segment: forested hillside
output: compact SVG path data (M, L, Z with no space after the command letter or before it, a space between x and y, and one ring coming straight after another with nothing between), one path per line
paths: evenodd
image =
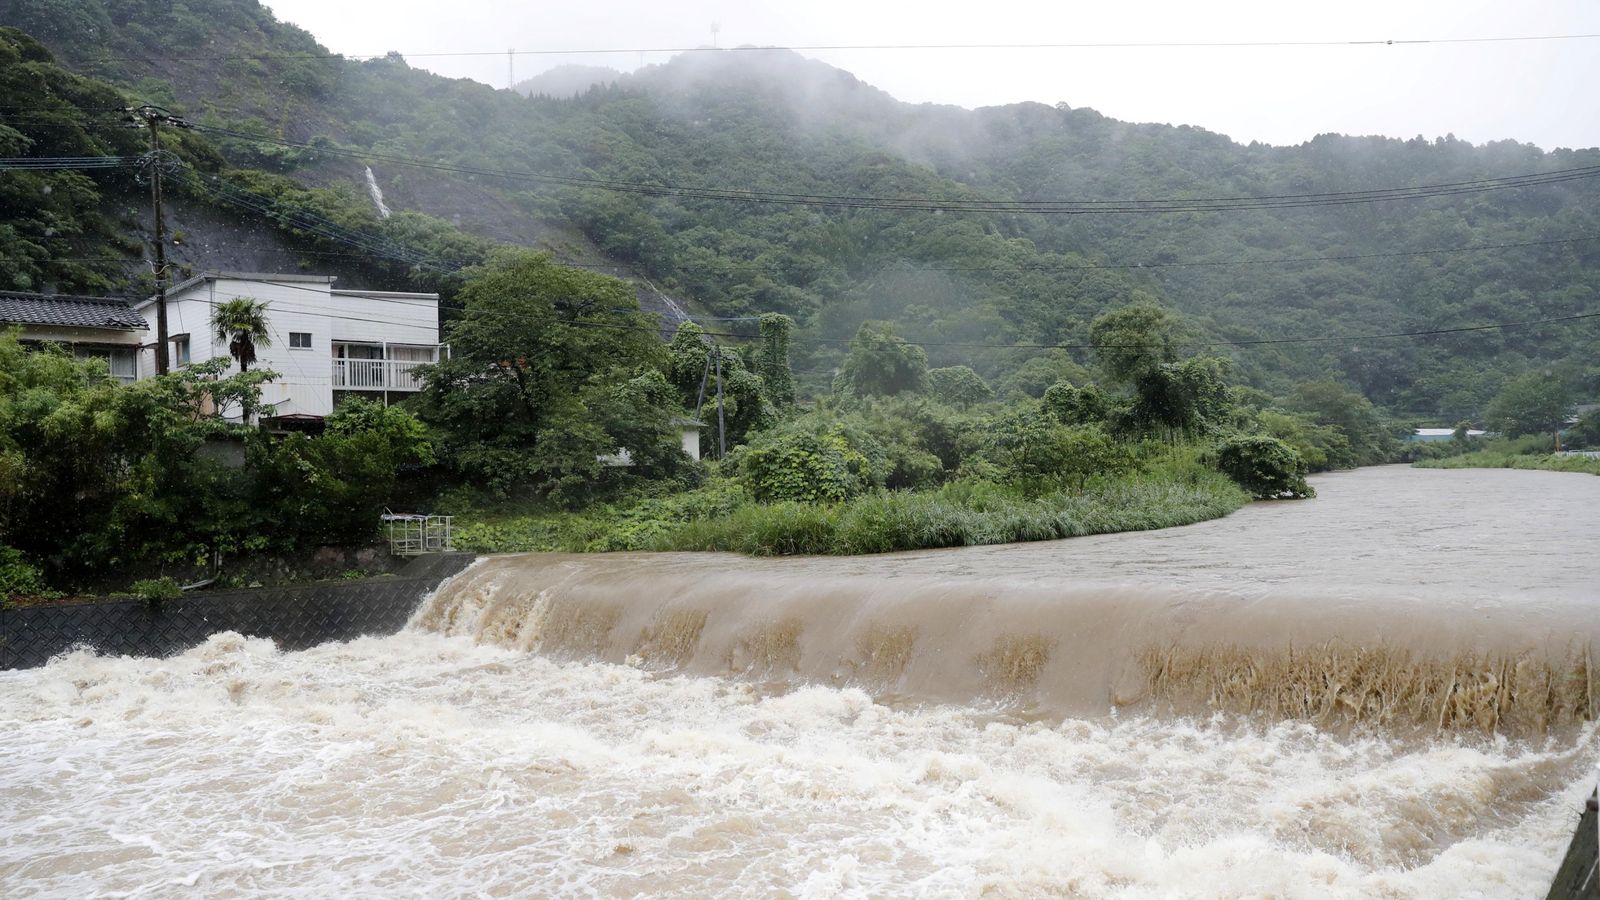
M226 162L263 171L249 186L278 197L297 196L295 182L331 188L300 199L333 205L346 220L409 238L394 220L372 221L359 182L369 164L393 207L434 215L481 236L552 249L565 259L616 274L634 273L722 318L786 312L801 323L793 348L803 387L821 391L863 320L892 319L903 336L925 344L933 366L969 364L1004 388L1035 394L1088 361L1089 322L1105 310L1143 299L1170 304L1186 314L1193 344L1233 356L1239 377L1275 394L1329 375L1352 385L1395 414L1439 423L1481 417L1489 399L1517 374L1548 366L1585 396L1600 388L1598 320L1398 338L1363 337L1548 319L1595 311L1600 279L1600 151L1544 151L1525 144L1323 136L1298 147L1244 146L1202 129L1120 123L1087 109L1029 104L974 110L901 103L839 70L780 50L691 53L570 99L523 95L414 70L398 57L356 62L328 55L307 33L278 23L253 0L18 0L0 9L0 23L29 31L76 71L110 79L141 100L166 103L186 114ZM436 224L415 231L411 274L465 261ZM1571 169L1574 178L1492 191L1479 181ZM1161 212L1127 201L1099 211L1035 207L1066 200L1177 201ZM1373 203L1362 192L1424 185L1456 186ZM1317 197L1218 211L1211 198ZM110 119L90 134L110 151L127 142ZM97 287L96 276L57 269L58 283ZM718 327L733 334L754 330L735 320ZM1315 337L1314 343L1245 343Z

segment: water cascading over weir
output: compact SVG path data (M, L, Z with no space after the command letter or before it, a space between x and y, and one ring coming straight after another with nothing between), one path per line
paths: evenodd
M412 626L558 658L623 663L666 674L736 677L776 687L804 684L859 688L883 702L980 704L1032 718L1133 713L1203 715L1218 711L1309 722L1337 731L1376 725L1390 730L1484 732L1528 736L1564 730L1594 717L1597 700L1592 658L1600 621L1573 604L1484 605L1468 613L1430 597L1248 590L1104 583L1008 569L963 550L934 573L912 556L849 560L751 559L722 554L515 555L485 558L437 592L413 617Z

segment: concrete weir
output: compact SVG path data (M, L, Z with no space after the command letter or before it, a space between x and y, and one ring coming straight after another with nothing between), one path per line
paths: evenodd
M0 671L44 666L52 657L75 648L86 647L107 655L163 657L189 649L220 632L234 631L248 637L270 638L282 650L300 650L323 643L398 632L423 600L445 581L472 563L472 554L448 553L419 556L394 576L269 588L188 594L171 602L117 601L64 604L16 609L0 608Z
M1591 794L1585 804L1572 841L1551 887L1547 900L1597 900L1600 896L1600 794Z

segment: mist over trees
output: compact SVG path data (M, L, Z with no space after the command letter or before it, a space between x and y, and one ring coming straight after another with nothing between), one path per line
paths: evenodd
M1315 336L1319 343L1222 348L1239 380L1281 396L1302 382L1332 378L1394 414L1434 422L1481 419L1492 396L1525 370L1553 366L1572 390L1595 393L1594 322L1395 339L1377 335L1529 320L1585 311L1600 282L1600 203L1595 180L1417 200L1217 213L1063 216L744 203L442 174L376 161L385 192L395 206L456 217L469 232L543 240L580 233L568 254L624 264L699 310L721 316L789 315L797 322L792 355L802 393L827 393L850 340L865 321L890 321L901 338L928 346L929 367L968 366L997 388L1053 344L1086 345L1094 318L1123 304L1162 303L1185 314L1197 343ZM398 57L358 62L329 56L303 31L278 23L253 0L223 0L200 16L182 6L129 0L21 1L0 12L0 23L29 28L69 64L148 94L167 95L192 118L237 133L213 136L229 161L316 183L351 183L360 170L349 157L271 143L277 141L567 177L845 197L936 197L1027 202L1057 198L1224 197L1353 192L1600 165L1598 151L1546 151L1509 141L1477 146L1451 138L1402 140L1324 135L1295 148L1240 144L1198 128L1124 124L1087 109L1026 103L978 110L904 104L832 67L785 52L694 53L567 98L528 97L414 70ZM267 56L247 66L144 53L144 36L204 40L210 54ZM1018 386L1038 397L1055 377Z
M695 53L567 95L502 91L413 69L400 56L345 61L250 0L193 6L149 0L20 0L0 8L0 156L138 156L145 145L117 110L144 101L162 102L199 127L170 135L171 197L202 229L174 235L174 253L190 265L216 268L208 248L227 231L353 283L440 291L451 358L426 372L426 389L408 410L341 408L323 435L272 442L222 421L181 420L196 395L247 409L262 379L191 370L118 394L93 364L22 354L14 336L0 334L0 413L24 435L60 408L74 438L99 443L88 470L17 439L0 440L0 557L12 546L56 577L149 523L200 523L127 552L170 559L257 546L291 550L370 534L374 512L399 489L451 502L529 502L559 518L515 535L485 525L480 549L742 549L754 552L859 552L1052 537L1193 521L1259 498L1310 496L1308 472L1394 461L1412 424L1472 422L1540 442L1600 388L1600 320L1591 319L1600 265L1600 151L1325 135L1297 147L1244 146L1197 128L1123 124L1087 109L1029 104L974 110L901 103L839 70L785 51ZM127 169L16 172L0 180L0 290L146 294L144 185ZM1285 208L1038 215L1029 204L1094 199L1306 196L1338 201ZM1571 170L1559 183L1366 203L1362 191ZM683 304L695 318L669 330L639 309L640 283ZM247 444L243 470L219 468L198 448L219 436ZM681 452L679 427L693 414L715 465L696 465ZM35 529L74 495L72 535ZM369 165L394 214L379 216L365 185ZM1572 433L1598 434L1592 412Z

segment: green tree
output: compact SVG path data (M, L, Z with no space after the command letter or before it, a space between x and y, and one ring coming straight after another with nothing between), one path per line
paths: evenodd
M1490 403L1486 411L1486 423L1489 429L1510 437L1534 434L1553 434L1563 427L1571 413L1573 405L1572 396L1564 381L1556 375L1544 372L1528 372L1507 383Z
M1349 442L1342 429L1331 425L1318 425L1302 414L1287 413L1267 408L1257 413L1255 427L1294 448L1311 472L1321 472L1335 467L1335 461L1352 459Z
M249 508L232 503L243 496L239 474L200 452L209 439L240 436L242 429L203 412L208 395L254 403L268 373L252 372L223 377L226 360L215 360L125 386L111 379L103 360L76 360L59 348L24 349L13 332L0 332L0 544L12 546L43 568L53 582L88 577L193 546L214 547L232 543L256 523Z
M1156 372L1162 365L1175 362L1178 358L1178 320L1166 308L1149 303L1136 303L1104 313L1094 320L1090 329L1090 339L1102 369L1112 381L1134 383Z
M791 409L795 403L795 386L790 357L790 345L795 323L790 317L779 313L766 313L761 316L759 322L761 344L758 360L758 371L764 384L766 397L777 410L784 411Z
M1378 464L1389 461L1398 450L1398 443L1379 413L1368 399L1332 380L1321 380L1299 385L1285 401L1289 409L1310 418L1317 425L1337 427L1344 437L1348 448L1326 447L1329 467L1342 468Z
M763 501L796 501L828 503L846 500L883 483L885 475L882 448L868 437L839 423L797 422L764 433L733 457L739 480L756 499Z
M934 399L961 409L993 399L994 393L987 383L971 368L967 366L928 369L928 392Z
M890 322L863 322L851 343L850 349L834 381L835 391L860 396L892 396L902 393L922 393L926 391L928 378L927 353L920 347L909 343L896 335Z
M898 490L929 488L941 483L960 466L962 435L973 423L951 408L915 395L906 394L890 398L846 398L831 405L821 405L805 419L821 423L840 423L853 435L866 435L880 448L886 467L883 486Z
M463 312L446 330L453 357L426 370L419 415L442 430L441 459L464 479L502 495L529 490L568 505L590 500L606 483L599 458L624 449L636 458L656 458L655 447L631 446L649 433L615 434L617 388L643 372L663 367L666 353L649 320L639 314L634 292L622 281L555 264L545 255L518 251L500 254L492 263L473 272L459 294ZM665 420L648 440L656 442L672 440ZM638 410L641 418L656 418L659 409Z
M1052 386L1064 381L1068 383L1086 383L1092 379L1091 373L1072 359L1066 351L1055 349L1028 358L1019 366L1001 376L996 384L1000 396L1011 398L1022 396L1040 398Z
M997 425L992 439L994 458L1004 480L1035 496L1065 486L1071 486L1081 491L1089 478L1098 475L1115 475L1129 470L1135 465L1131 452L1096 425L1063 425L1046 413L1020 413L1011 415Z
M741 352L711 343L705 338L703 328L692 322L684 322L677 330L668 347L665 373L670 383L677 391L679 405L685 410L694 410L698 404L698 418L706 424L701 438L715 442L721 405L721 422L726 425L729 447L742 442L755 432L771 426L778 418L777 410L766 394L767 379L746 367ZM722 381L720 400L717 381L719 362Z
M1580 449L1585 448L1600 449L1600 409L1591 409L1580 417L1565 434L1565 440L1571 447Z
M256 347L267 347L271 345L267 303L248 297L240 297L219 303L211 310L210 325L217 340L226 344L230 354L244 373L257 360Z
M1315 493L1305 480L1306 464L1292 447L1282 441L1266 435L1251 435L1231 438L1218 448L1218 468L1258 499L1281 499L1314 497Z
M281 524L270 532L282 549L298 549L317 545L354 543L369 539L378 531L381 512L394 495L401 467L432 464L435 457L428 428L404 408L363 399L343 401L325 420L325 433L318 438L296 433L283 438L253 435L248 445L247 464L253 479L253 503Z
M1080 388L1064 381L1052 385L1044 394L1042 407L1066 425L1079 425L1104 423L1112 415L1115 405L1111 399L1093 383Z
M1128 416L1138 428L1159 430L1170 440L1182 436L1191 436L1221 425L1231 412L1231 400L1225 378L1229 365L1228 360L1212 357L1193 357L1182 361L1161 363L1143 372L1135 380L1136 398Z
M48 586L42 574L37 567L28 562L20 552L10 546L0 545L0 605L4 604L7 598L14 595L32 596L44 593L48 590Z

